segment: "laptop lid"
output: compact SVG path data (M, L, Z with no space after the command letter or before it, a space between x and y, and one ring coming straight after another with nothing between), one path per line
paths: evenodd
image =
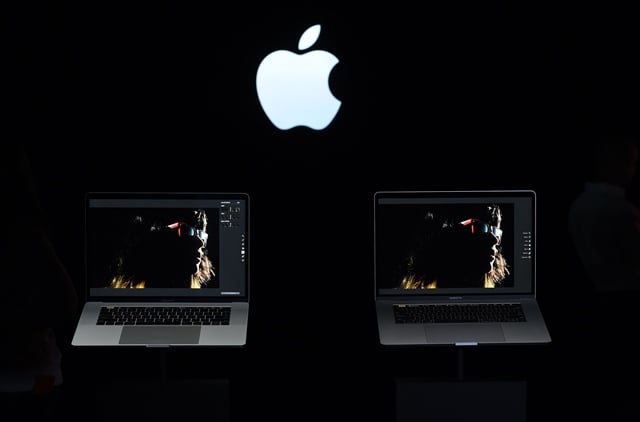
M374 206L375 296L382 344L459 344L548 342L550 339L536 300L536 256L535 252L536 214L536 193L531 190L492 190L488 191L391 191L375 192ZM445 322L410 324L396 322L396 306L411 306L424 303L445 304L518 303L525 313L524 321L491 323L465 320L460 324Z
M249 195L244 193L156 193L91 192L86 195L85 236L85 250L86 302L73 341L77 345L241 345L245 344L249 294ZM151 323L144 328L133 328L127 324L115 328L101 326L96 322L101 308L120 304L138 306L170 305L183 306L222 305L231 312L228 323L221 326L185 327L178 323L171 323L169 327Z

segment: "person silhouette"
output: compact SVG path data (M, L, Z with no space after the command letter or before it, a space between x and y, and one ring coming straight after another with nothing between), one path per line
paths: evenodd
M583 189L570 205L568 219L569 233L579 260L588 278L596 292L629 291L640 291L640 209L630 200L628 193L637 172L640 149L637 139L626 136L606 136L595 143L592 150L591 172L588 176Z
M10 144L3 146L2 180L3 185L5 220L2 231L3 252L0 256L1 280L3 292L1 296L0 317L3 341L0 351L0 395L4 412L12 415L11 409L18 410L22 416L49 417L61 404L63 379L61 338L75 321L78 308L78 299L75 287L52 242L39 199L27 151L22 145Z
M629 198L629 190L636 176L640 150L637 138L624 135L607 135L597 140L590 151L589 171L583 188L570 203L568 215L568 229L572 245L578 259L579 270L576 279L584 293L580 311L581 326L577 327L571 320L571 329L564 337L577 336L576 345L568 349L573 353L571 360L577 353L581 356L575 377L579 380L579 388L584 388L584 393L576 392L581 401L589 401L588 416L619 420L633 419L636 414L636 393L627 386L638 380L640 372L635 349L626 345L629 335L638 327L637 301L640 296L640 211ZM599 346L584 345L585 336L591 337Z

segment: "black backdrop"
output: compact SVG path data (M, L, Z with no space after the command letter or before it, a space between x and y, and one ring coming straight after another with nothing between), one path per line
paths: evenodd
M638 36L627 12L620 7L549 2L425 5L399 1L383 7L301 2L296 6L276 4L232 5L179 2L23 2L9 13L7 108L9 138L26 143L56 247L83 295L83 194L88 190L213 191L247 191L251 196L252 307L248 346L242 350L174 352L168 357L171 372L189 377L229 377L232 381L232 411L240 416L259 408L267 416L291 418L315 413L387 420L393 412L392 378L399 376L456 376L456 355L450 350L407 349L387 350L378 345L372 304L372 192L385 189L531 188L538 192L539 293L554 341L549 347L468 351L466 373L481 377L525 379L532 384L532 412L542 413L556 400L555 387L571 382L575 329L561 305L584 281L577 276L566 234L566 210L581 186L585 164L582 150L598 130L611 127L635 130ZM330 82L343 107L333 123L323 132L298 127L286 132L275 129L262 113L255 91L255 73L261 58L276 48L296 49L302 31L319 22L323 28L315 47L331 51L340 59ZM134 351L100 354L100 363L90 359L96 352L67 349L65 361L69 383L154 374L157 356ZM131 365L152 357L145 370Z

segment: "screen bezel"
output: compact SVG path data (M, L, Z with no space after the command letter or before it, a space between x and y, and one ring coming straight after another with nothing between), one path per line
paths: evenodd
M249 250L249 194L244 192L222 192L218 193L206 192L88 192L85 196L85 252L84 259L86 295L87 300L96 301L137 301L158 300L170 302L178 302L182 301L197 302L213 301L220 302L247 301L249 296ZM144 288L140 289L128 288L99 288L92 285L90 277L89 235L90 211L97 204L109 207L148 207L153 203L164 204L168 207L186 208L203 206L210 209L217 208L224 202L238 204L240 208L240 218L237 222L237 237L242 236L242 250L228 252L242 254L242 261L234 264L235 268L232 279L221 274L219 286L202 288Z

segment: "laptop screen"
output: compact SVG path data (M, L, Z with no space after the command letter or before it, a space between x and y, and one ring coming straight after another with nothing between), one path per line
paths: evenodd
M88 293L91 298L130 298L136 300L143 298L161 298L169 300L233 300L246 299L248 295L248 217L248 195L241 193L88 193L86 197L86 272Z
M375 205L375 278L377 296L418 295L533 294L535 286L535 193L531 191L465 191L431 192L377 192L374 197Z

